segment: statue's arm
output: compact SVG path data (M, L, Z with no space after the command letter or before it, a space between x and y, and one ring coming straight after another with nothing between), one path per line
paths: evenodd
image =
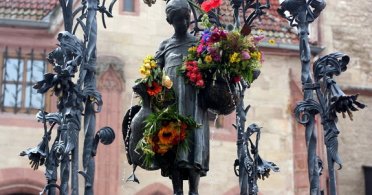
M157 65L161 67L162 69L165 65L165 55L166 47L168 44L169 40L168 39L163 41L162 41L157 52L156 51L155 57Z

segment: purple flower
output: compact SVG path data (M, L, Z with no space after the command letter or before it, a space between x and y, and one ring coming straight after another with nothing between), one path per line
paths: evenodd
M213 53L215 54L211 54L214 61L219 62L221 61L221 56L217 53Z
M221 57L217 48L211 47L207 47L207 50L208 52L212 57L214 61L219 62L221 61Z
M208 42L209 38L211 34L212 33L208 30L210 29L207 29L203 31L202 36L201 42L204 43Z
M254 42L257 43L264 39L266 37L263 35L257 35L259 36L254 36Z
M247 60L251 58L250 54L248 54L250 53L246 51L242 51L241 54L241 59L243 60Z

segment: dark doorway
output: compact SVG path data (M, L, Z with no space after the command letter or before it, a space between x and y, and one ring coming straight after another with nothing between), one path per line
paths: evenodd
M367 195L371 195L372 193L372 167L368 166L363 166L364 175L365 179L365 194Z

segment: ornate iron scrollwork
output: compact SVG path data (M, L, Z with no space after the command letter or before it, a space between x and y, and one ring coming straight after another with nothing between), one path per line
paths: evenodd
M346 95L337 84L333 77L338 75L347 70L347 65L350 59L347 55L339 52L333 53L320 58L314 63L313 68L314 82L311 77L310 70L310 54L308 36L309 32L308 28L309 24L317 18L326 5L325 0L284 0L278 10L279 14L289 20L290 25L298 28L300 41L300 51L302 67L302 71L301 80L303 85L304 95L304 100L299 103L294 111L297 121L306 127L306 140L308 151L308 165L310 185L310 194L320 194L319 178L322 168L322 162L316 154L317 137L314 125L315 121L314 119L316 114L320 114L323 126L325 143L327 150L330 195L336 195L336 181L334 167L334 163L338 163L341 169L342 163L338 153L338 135L340 132L337 126L337 117L336 113L348 114L352 120L352 111L357 111L358 108L363 109L365 105L357 101L358 95ZM316 93L317 100L314 99L314 90ZM284 13L287 11L291 14L288 16Z
M99 141L106 145L112 143L115 138L114 131L109 127L105 127L101 129L95 134L95 113L100 112L103 103L101 95L96 88L95 74L96 62L96 44L97 32L96 15L97 11L101 13L104 27L106 26L104 16L112 17L112 10L115 0L112 1L108 11L105 7L105 0L104 0L100 6L98 0L83 0L80 6L73 12L72 8L73 0L60 0L64 21L65 31L59 33L57 39L59 42L58 47L48 54L48 62L53 66L54 73L49 73L45 74L43 80L37 82L34 86L38 93L46 93L51 88L58 99L57 106L58 112L54 113L47 113L42 110L37 115L37 119L44 124L44 136L38 146L21 152L21 156L28 156L31 162L31 167L36 169L41 165L45 164L46 168L45 176L48 182L42 193L46 193L52 195L56 194L56 189L63 195L69 194L69 189L71 189L71 195L78 194L78 174L80 173L85 179L85 194L93 194L94 170L94 157L96 154ZM79 166L79 154L78 147L81 122L81 118L84 114L84 130L85 136L83 154L83 166L84 170L78 172ZM54 125L58 125L56 136L50 148L48 147ZM79 25L85 34L82 40L75 36L74 33ZM80 13L82 14L77 18L77 22L73 30L73 19ZM72 79L78 71L80 75L75 83ZM60 185L57 184L58 170L60 166ZM48 130L48 123L50 126Z

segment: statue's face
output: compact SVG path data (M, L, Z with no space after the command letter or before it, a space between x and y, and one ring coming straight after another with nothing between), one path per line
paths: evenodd
M190 16L190 14L185 10L182 10L175 12L172 18L171 24L172 24L175 30L175 33L178 35L182 35L186 34L189 26Z

